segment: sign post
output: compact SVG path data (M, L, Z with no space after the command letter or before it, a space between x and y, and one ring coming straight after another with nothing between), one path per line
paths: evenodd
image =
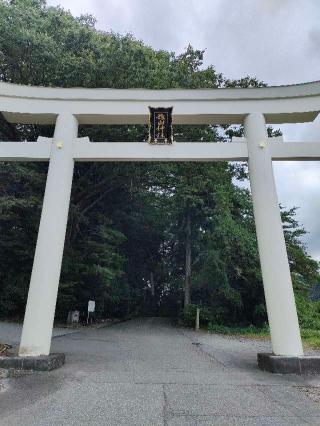
M89 300L88 303L88 307L87 322L87 326L89 322L89 318L90 314L91 313L95 312L95 301Z

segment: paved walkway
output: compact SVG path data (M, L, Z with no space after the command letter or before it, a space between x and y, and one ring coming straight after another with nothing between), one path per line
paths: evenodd
M0 426L60 426L65 425L160 426L263 425L320 425L320 404L312 401L298 387L320 384L317 378L305 379L294 376L282 377L259 371L256 366L256 352L268 349L268 342L251 342L205 334L198 335L172 326L168 321L159 319L140 319L97 330L88 330L55 338L53 344L53 351L65 351L68 363L60 369L50 373L32 373L19 378L3 380L4 389L0 394Z
M13 345L18 345L20 341L22 330L22 324L0 321L0 343L5 343ZM53 331L53 336L55 337L64 335L74 333L75 329L65 328L59 328L55 327Z

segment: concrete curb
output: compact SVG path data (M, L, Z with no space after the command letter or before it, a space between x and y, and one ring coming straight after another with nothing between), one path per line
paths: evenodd
M65 362L65 353L57 353L46 356L29 357L23 356L0 356L0 369L5 369L9 370L11 369L23 371L50 371L58 368L62 366Z
M305 356L297 357L281 356L275 355L271 353L258 353L257 358L259 368L262 370L277 374L288 374L309 375L320 374L320 356Z

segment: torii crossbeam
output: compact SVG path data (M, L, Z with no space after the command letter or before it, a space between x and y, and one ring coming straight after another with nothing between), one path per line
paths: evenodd
M283 142L281 138L268 138L266 124L310 122L316 118L320 110L320 82L298 85L263 88L198 90L82 89L43 88L0 83L0 110L9 123L56 124L53 139L40 137L37 142L0 142L0 161L46 161L50 162L22 335L19 354L26 356L49 355L52 331L63 251L72 182L74 161L248 161L250 180L263 280L274 355L301 357L303 352L293 291L272 166L272 161L291 160L320 160L320 142L309 143ZM146 124L148 120L148 105L174 107L174 124L245 124L245 138L234 138L231 143L178 142L168 146L156 146L141 142L104 142L100 143L90 142L88 138L78 138L78 124Z

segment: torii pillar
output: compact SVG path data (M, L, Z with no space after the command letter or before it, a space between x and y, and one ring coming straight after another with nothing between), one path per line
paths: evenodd
M71 113L63 113L57 117L53 141L52 143L49 167L36 248L28 296L22 333L19 352L19 356L32 356L49 355L56 303L63 253L69 206L73 175L74 164L73 151L73 141L77 138L78 126L77 120Z
M295 302L284 235L275 184L270 150L265 119L262 113L251 113L244 119L245 134L248 147L248 164L258 244L263 280L273 351L274 355L294 357L303 356L303 351Z

